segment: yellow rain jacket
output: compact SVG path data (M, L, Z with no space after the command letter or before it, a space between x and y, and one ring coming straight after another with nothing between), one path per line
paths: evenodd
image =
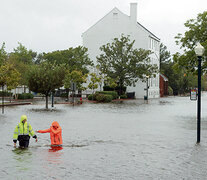
M21 118L20 122L16 127L14 131L13 138L13 140L16 144L17 140L21 141L19 140L28 140L30 139L30 135L31 136L36 139L38 137L34 134L36 133L33 131L31 124L26 121L25 123L21 122L25 119L27 120L27 116L26 115L22 115Z

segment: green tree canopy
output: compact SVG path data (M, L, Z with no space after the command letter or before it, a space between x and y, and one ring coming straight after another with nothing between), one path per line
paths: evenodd
M170 53L165 45L161 43L160 48L160 72L166 76L167 76L168 80L168 85L173 89L173 93L174 95L183 94L189 92L190 88L195 87L196 87L196 79L195 74L192 73L187 71L185 68L179 68L176 63L174 63L175 58L177 58L175 53L174 58L172 61L171 58Z
M113 79L117 78L118 82L118 84L121 88L125 86L135 85L135 84L139 79L143 79L145 75L151 76L153 73L157 72L157 66L155 65L150 64L150 59L149 55L151 54L151 51L142 49L133 49L133 46L135 41L130 42L129 36L126 37L122 35L120 39L116 38L114 38L113 42L102 46L100 49L102 53L98 58L97 56L97 61L101 71L109 77Z
M29 70L30 66L34 64L34 61L36 57L37 53L32 51L33 50L29 50L24 46L20 43L17 43L20 45L16 48L14 48L13 52L9 53L7 61L12 64L14 64L15 68L21 73L21 76L20 85L26 85L27 83L26 75L28 70Z
M13 59L18 60L16 61L22 62L26 64L32 64L34 62L37 55L37 53L31 50L29 50L24 46L20 43L17 43L20 45L15 49L14 47L14 51L10 53L10 57Z
M46 97L46 108L48 108L48 97L50 93L56 89L61 87L63 86L63 82L65 75L65 70L64 65L56 65L52 63L48 62L44 62L39 65L36 65L32 66L28 72L27 76L28 80L28 86L30 90L37 93L41 93L45 95Z
M94 89L97 89L98 88L98 84L101 80L100 77L98 77L96 73L90 73L89 77L90 79L88 86L88 88L92 90L92 93L94 93Z
M0 66L0 86L4 86L6 85L8 90L9 89L16 88L18 86L20 78L20 73L15 69L14 65L7 62L4 63L4 64Z
M0 49L0 65L2 65L6 60L8 55L5 49L5 43L3 43Z
M84 86L83 88L83 83L86 83L87 79L87 74L83 75L84 74L80 71L75 70L71 72L68 70L67 69L64 81L64 87L66 88L70 88L71 86L72 81L74 83L76 83L76 86L78 90L85 90Z
M180 45L181 49L183 49L184 53L183 54L177 53L175 55L174 61L180 68L184 68L188 70L189 71L194 72L196 71L195 67L197 67L197 58L195 53L194 50L196 43L200 42L205 49L207 49L207 11L203 11L205 12L198 14L197 19L191 19L187 21L184 25L187 29L187 30L183 35L179 33L176 37L175 36L177 45ZM203 57L203 68L204 70L207 66L207 50L205 50Z
M161 71L165 69L165 65L170 63L171 59L171 56L170 51L168 51L166 46L162 43L160 45L160 71L163 72Z
M89 58L87 52L87 48L80 46L79 46L75 48L70 48L66 50L56 51L55 51L48 53L44 53L43 55L43 59L50 62L55 62L58 64L66 64L71 73L73 70L77 70L82 72L85 74L86 74L90 71L88 71L88 66L92 66L93 64L91 60Z

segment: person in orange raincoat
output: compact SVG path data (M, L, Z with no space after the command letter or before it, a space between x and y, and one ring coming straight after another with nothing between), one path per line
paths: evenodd
M36 131L36 132L41 133L50 133L51 145L54 146L61 146L62 144L62 130L58 122L57 121L53 121L53 122L49 129L41 130Z

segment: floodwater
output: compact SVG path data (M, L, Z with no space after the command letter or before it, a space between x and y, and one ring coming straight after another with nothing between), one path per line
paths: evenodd
M116 103L102 104L85 103L74 107L66 104L57 104L54 108L47 111L44 110L45 104L38 104L10 107L5 107L5 114L0 114L0 128L1 138L0 157L1 161L0 166L0 178L5 180L16 179L49 179L94 180L131 180L138 179L142 180L167 179L174 180L182 179L191 180L200 179L202 180L207 178L207 93L202 93L202 120L201 143L196 146L196 110L197 106L196 101L190 101L189 97L170 97L152 100L147 103L142 100L133 100ZM22 114L26 114L30 123L34 130L47 129L54 120L58 121L63 130L63 149L55 150L50 148L50 143L49 134L38 134L38 142L31 138L29 148L24 150L13 147L12 137L14 129L19 121Z

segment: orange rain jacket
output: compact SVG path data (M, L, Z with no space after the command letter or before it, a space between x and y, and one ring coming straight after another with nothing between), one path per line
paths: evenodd
M55 120L52 124L52 125L49 129L43 130L39 130L36 132L43 133L50 133L51 143L51 145L62 145L62 130L58 122L56 121ZM54 126L58 127L55 129Z

